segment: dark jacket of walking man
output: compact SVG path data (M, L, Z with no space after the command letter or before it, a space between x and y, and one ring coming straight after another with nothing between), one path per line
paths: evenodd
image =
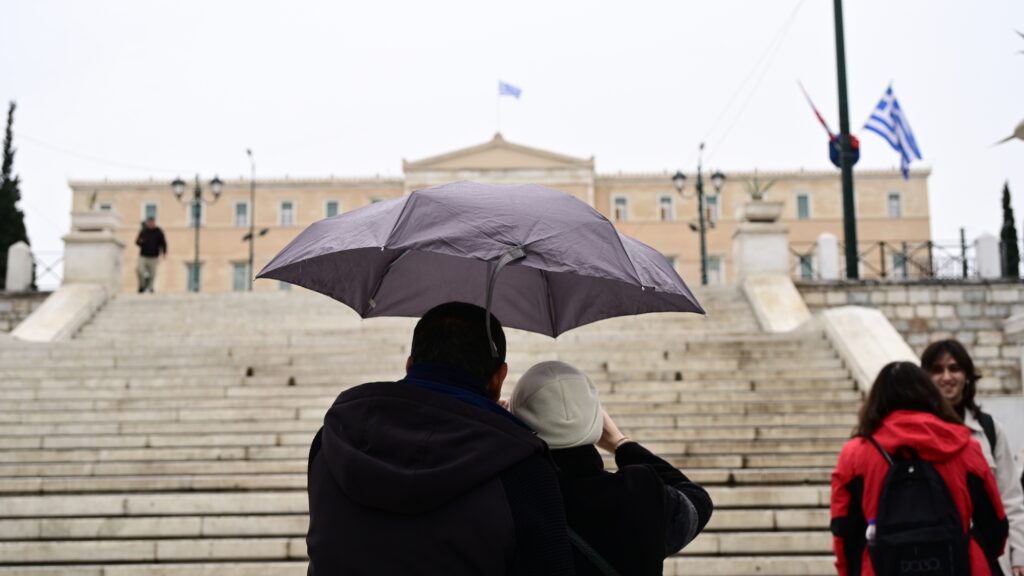
M504 333L496 318L491 317L491 334L499 353L493 357L485 328L485 311L476 305L449 302L431 310L417 323L403 381L362 384L340 394L311 445L308 474L310 521L307 543L310 575L347 574L543 575L573 574L573 563L557 476L545 445L530 429L496 403L507 372Z
M156 225L154 217L147 217L136 239L136 244L141 248L137 267L138 285L138 292L153 292L158 261L161 255L166 256L167 246L163 231Z

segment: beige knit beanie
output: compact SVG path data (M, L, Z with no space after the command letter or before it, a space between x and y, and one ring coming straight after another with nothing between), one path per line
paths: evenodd
M546 361L534 365L519 379L511 396L509 408L512 413L526 423L553 449L571 448L595 443L600 439L603 427L603 414L596 387L584 373L566 363L557 361Z

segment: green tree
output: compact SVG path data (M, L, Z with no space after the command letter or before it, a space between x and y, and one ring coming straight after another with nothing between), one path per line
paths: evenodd
M1005 182L1002 196L1003 220L1001 235L1004 277L1019 278L1020 252L1018 242L1018 234L1015 225L1015 220L1008 183Z
M0 172L0 289L5 288L7 265L7 253L10 246L20 241L28 243L28 239L24 219L24 215L17 205L20 200L19 178L12 175L15 150L13 146L12 127L16 103L11 101L9 105L5 135L3 146L2 165Z

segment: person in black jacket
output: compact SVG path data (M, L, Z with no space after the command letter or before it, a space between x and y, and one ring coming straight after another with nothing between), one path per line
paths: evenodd
M160 256L166 256L167 244L162 230L157 226L153 217L147 217L136 239L136 243L140 248L140 252L137 266L138 286L138 293L153 292L157 267Z
M679 551L699 534L711 517L713 504L707 492L670 464L623 434L600 404L596 388L585 374L564 362L550 361L534 365L519 379L509 401L509 410L529 425L550 445L558 471L569 527L573 531L574 559L578 575L661 575L666 557ZM618 471L613 473L604 470L598 447L614 455Z
M496 403L507 372L504 333L497 319L491 315L491 336L499 352L493 357L485 327L485 309L466 303L446 303L432 309L416 324L404 380L363 384L339 394L311 445L308 472L310 522L306 541L310 574L336 576L426 574L465 575L572 575L573 562L558 481L546 444L521 422Z

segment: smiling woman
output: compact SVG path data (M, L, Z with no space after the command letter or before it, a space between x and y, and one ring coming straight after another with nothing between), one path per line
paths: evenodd
M981 377L965 347L958 340L948 339L934 342L927 347L921 356L921 366L930 374L932 381L943 396L964 420L964 424L971 430L971 435L980 445L986 460L996 478L1010 527L1006 552L999 560L1004 575L1024 576L1024 492L1018 478L1012 453L1002 424L981 410L975 399L977 382Z

